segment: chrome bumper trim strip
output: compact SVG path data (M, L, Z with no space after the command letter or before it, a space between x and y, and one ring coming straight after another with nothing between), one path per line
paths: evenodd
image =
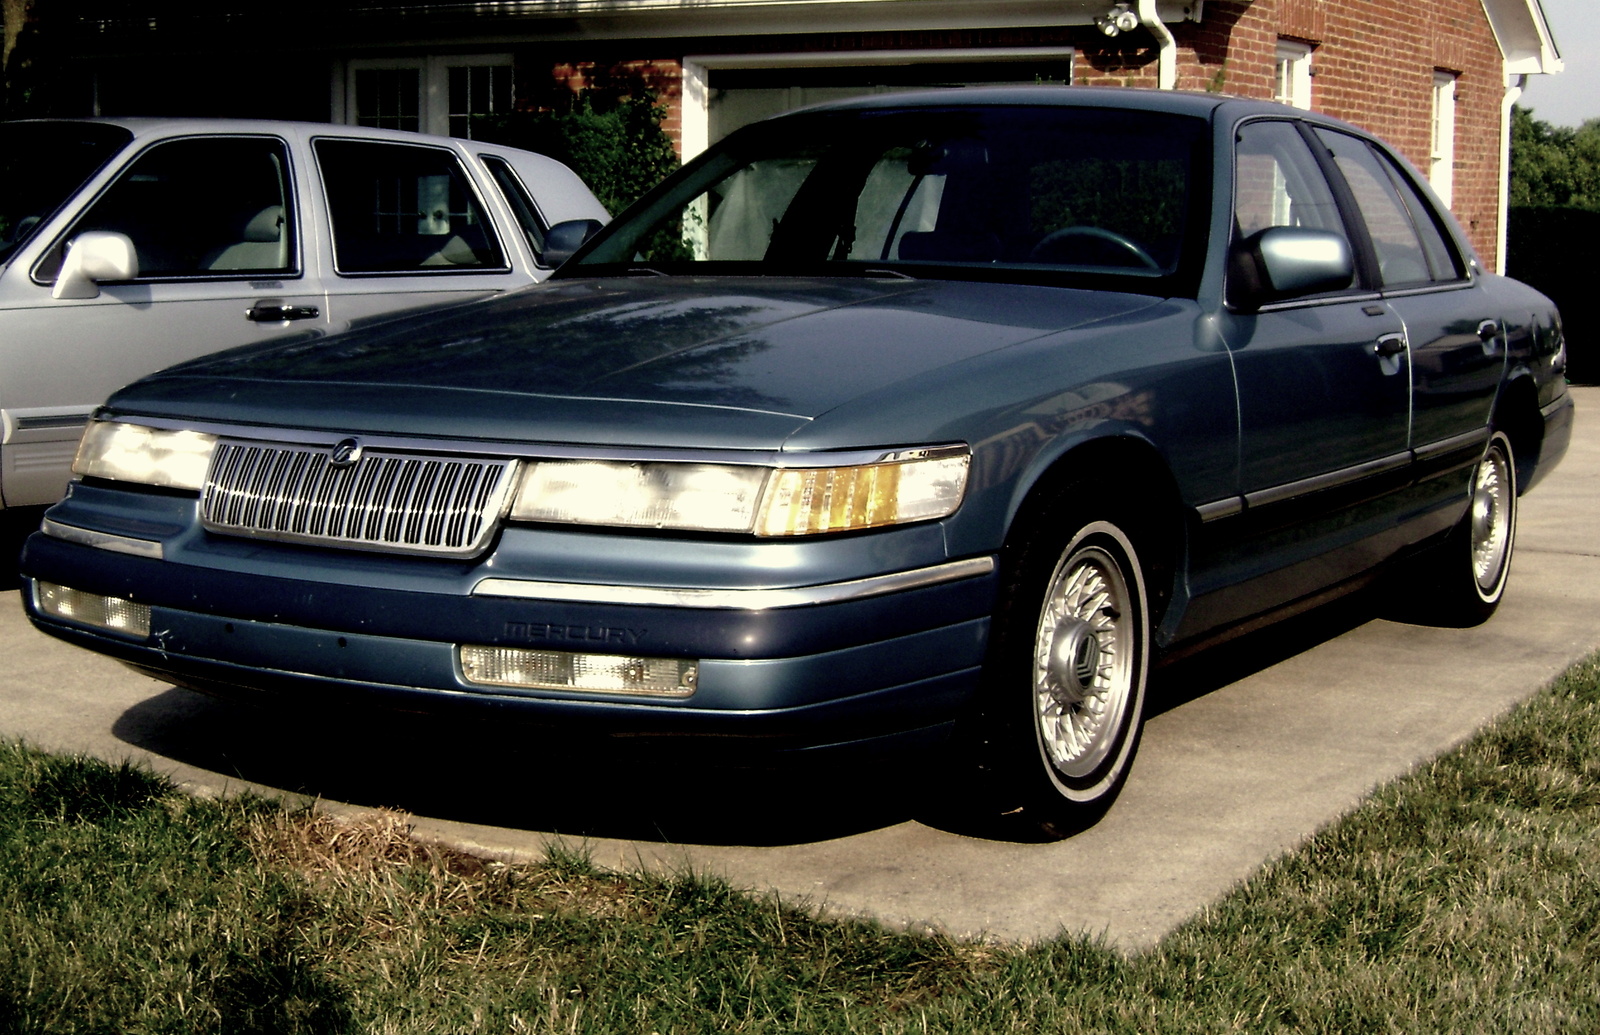
M931 567L856 580L808 586L758 589L713 589L627 586L549 582L491 577L478 582L472 595L521 599L634 606L648 606L757 611L851 601L987 575L997 569L994 556L949 562Z
M48 536L81 545L104 550L160 560L164 558L164 548L161 542L130 537L95 531L61 523L47 517L41 523L40 530Z

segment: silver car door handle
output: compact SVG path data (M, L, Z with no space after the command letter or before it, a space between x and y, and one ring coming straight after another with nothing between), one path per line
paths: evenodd
M1493 356L1497 350L1500 336L1500 327L1498 322L1494 320L1484 320L1478 326L1477 331L1485 356Z
M276 322L316 318L321 314L317 306L302 306L278 304L258 304L245 311L247 319L258 322Z
M1406 340L1404 333L1391 333L1379 337L1373 346L1374 354L1381 358L1390 358L1398 355L1407 349Z

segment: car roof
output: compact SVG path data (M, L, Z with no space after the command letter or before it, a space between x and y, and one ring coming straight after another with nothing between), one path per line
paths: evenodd
M459 146L469 142L463 139L398 130L320 122L235 118L176 117L100 117L89 118L55 118L20 120L24 122L65 124L90 123L117 126L128 130L136 139L145 140L172 136L246 134L292 135L299 132L346 137L434 144L440 146Z
M1202 92L1107 86L1040 85L986 86L941 88L874 95L822 103L772 117L779 120L794 114L859 110L902 110L911 108L1020 106L1094 108L1162 112L1229 121L1260 115L1302 118L1316 123L1364 132L1337 119L1273 101L1255 100Z

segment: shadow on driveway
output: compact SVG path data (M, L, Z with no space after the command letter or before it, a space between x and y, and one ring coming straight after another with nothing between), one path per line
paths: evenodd
M547 733L509 725L395 714L292 714L173 688L132 706L117 719L112 732L124 742L197 768L292 793L446 820L563 835L680 844L767 846L814 843L914 821L954 833L1002 841L1036 841L1033 832L950 808L940 775L952 766L940 750L904 751L874 759L840 758L797 761L766 767L713 766L662 751L626 750L610 743L551 742ZM1160 715L1348 631L1373 616L1371 599L1360 594L1165 667L1152 675L1150 715Z

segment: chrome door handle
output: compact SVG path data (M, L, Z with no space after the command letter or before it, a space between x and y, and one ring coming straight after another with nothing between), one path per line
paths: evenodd
M1500 336L1500 326L1496 320L1484 320L1478 325L1477 332L1485 356L1493 356L1497 350Z
M277 304L259 304L247 310L245 315L249 320L259 322L276 322L317 318L321 312L317 306L301 306Z
M1401 333L1391 333L1379 337L1373 346L1374 354L1381 358L1393 358L1407 349L1405 334Z

